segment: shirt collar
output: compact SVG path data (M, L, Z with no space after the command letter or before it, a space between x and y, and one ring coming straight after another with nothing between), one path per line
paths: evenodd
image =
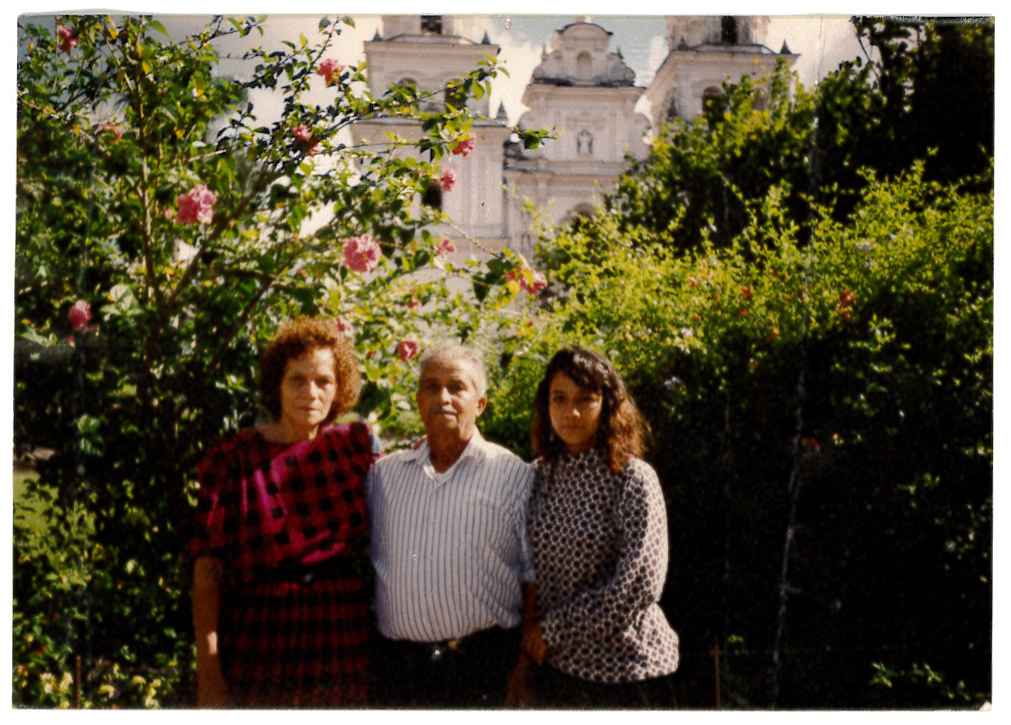
M475 427L475 431L469 442L453 466L454 467L466 458L478 457L483 454L486 444L479 431ZM412 459L419 465L423 466L430 461L430 449L427 437L420 446L412 452Z

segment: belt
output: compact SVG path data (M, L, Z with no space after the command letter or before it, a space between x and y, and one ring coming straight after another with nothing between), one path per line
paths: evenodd
M337 579L355 575L356 571L351 557L345 556L336 556L310 566L294 563L281 566L262 572L255 577L255 581L259 582L309 584L315 581L320 581Z
M396 651L398 655L422 659L431 664L435 664L470 653L481 647L493 644L508 637L514 631L495 626L487 629L472 633L463 637L429 642L421 642L410 640L398 640L384 639L387 646Z

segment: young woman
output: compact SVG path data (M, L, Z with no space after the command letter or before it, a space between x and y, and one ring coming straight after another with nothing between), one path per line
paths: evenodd
M200 484L195 532L189 551L194 561L193 614L197 646L197 706L317 707L360 706L366 703L370 594L362 575L368 570L368 527L364 480L377 454L366 424L331 425L336 416L352 408L361 385L353 352L332 321L301 318L282 326L264 352L261 361L261 391L272 421L241 431L211 450L198 468Z
M532 433L537 473L528 514L527 528L536 574L536 585L527 591L522 658L513 682L522 682L524 668L532 675L535 704L553 707L673 707L671 675L678 666L678 638L657 603L666 577L668 550L665 504L655 471L642 458L646 426L613 366L603 357L578 347L561 350L553 357L536 394Z

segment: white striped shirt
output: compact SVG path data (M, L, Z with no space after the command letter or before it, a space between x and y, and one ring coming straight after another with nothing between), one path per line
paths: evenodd
M387 638L429 642L458 638L497 625L508 629L521 623L521 581L532 581L533 573L525 529L527 503L533 478L533 468L503 447L486 441L476 432L458 460L443 473L437 473L431 463L427 441L417 450L399 451L380 460L371 468L367 482L372 535L372 557L376 573L376 602L379 631Z

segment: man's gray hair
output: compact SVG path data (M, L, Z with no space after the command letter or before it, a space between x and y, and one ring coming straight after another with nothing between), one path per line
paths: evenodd
M475 349L456 343L443 343L435 346L426 351L421 357L419 363L421 376L428 365L437 360L442 361L458 361L462 360L468 362L473 372L473 381L479 396L484 397L487 391L487 376L482 355Z

